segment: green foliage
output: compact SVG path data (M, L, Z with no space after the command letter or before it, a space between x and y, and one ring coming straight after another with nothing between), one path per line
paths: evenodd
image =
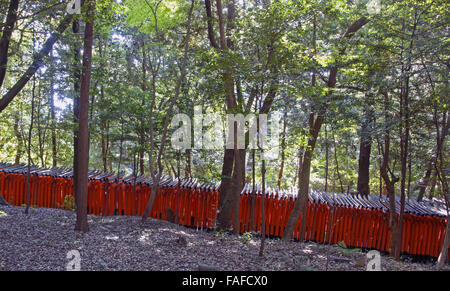
M246 243L250 242L253 236L254 235L250 232L247 232L243 233L240 237L240 241L244 244L248 244Z
M239 104L232 112L258 112L258 107L244 108L254 87L258 89L257 100L261 103L271 89L277 90L270 112L278 111L286 114L287 131L282 188L297 186L299 154L308 146L310 113L315 113L326 104L327 108L313 156L310 181L313 188L324 189L326 167L328 163L328 191L356 190L358 174L358 157L365 112L373 112L373 123L367 133L371 138L370 179L371 193L378 193L380 186L379 171L382 154L382 143L386 128L391 132L390 170L399 175L400 135L402 124L399 118L400 92L409 76L410 148L411 172L408 176L411 198L415 195L414 185L422 178L427 162L432 156L436 142L436 119L440 125L448 109L448 1L385 0L378 14L369 13L366 1L285 0L266 4L262 1L236 1L236 16L233 27L225 26L225 33L234 45L232 49L222 50L211 47L208 37L206 15L203 0L195 3L187 72L174 113L185 113L192 118L194 105L202 105L205 113L208 109L221 118L232 111L225 107L224 70L232 72L234 92ZM95 35L90 96L90 168L117 170L119 163L127 175L133 171L133 164L142 154L144 172L149 173L149 155L155 157L161 142L162 126L168 111L167 101L174 93L184 50L185 26L190 1L180 0L96 0ZM35 94L37 105L31 143L31 164L52 167L52 148L51 131L55 129L58 166L71 167L73 156L73 110L74 86L73 72L81 68L81 58L74 64L74 48L82 48L84 20L82 15L78 18L81 24L80 33L75 34L68 28L54 47L52 58L44 58L42 68L36 73ZM62 5L49 8L58 1L39 1L30 6L22 2L19 11L27 11L11 39L7 76L0 90L2 96L18 80L32 60L33 55L55 28L64 11ZM31 123L32 79L0 116L0 162L26 163L27 131ZM190 159L191 175L205 182L221 180L223 151L194 149L179 156L182 177ZM277 186L281 158L267 163L266 179L268 187ZM170 146L163 157L164 175L175 175L177 153ZM341 39L348 26L363 15L370 21L350 39ZM336 87L331 89L327 85L330 69L335 66L339 69ZM214 18L212 22L215 39L219 41L216 1L211 1ZM247 149L245 181L251 183L251 151ZM49 97L54 88L56 119L52 121ZM153 125L156 149L150 153L149 136L150 124ZM261 183L260 156L256 153L256 183ZM388 94L387 113L384 107L384 91ZM149 115L152 101L155 105L151 121ZM448 156L444 155L443 165L448 164ZM407 72L409 57L413 66ZM224 18L229 15L224 8ZM224 1L224 7L231 2Z
M62 208L67 210L74 211L76 207L75 206L74 196L72 195L66 195L64 198L63 204L61 206Z
M179 25L185 16L183 13L184 10L179 7L183 5L183 1L171 0L160 1L158 0L125 0L122 10L127 16L127 24L130 26L138 26L140 32L148 33L153 32L159 33L159 30L171 29Z
M356 252L361 251L361 249L357 248L351 248L347 247L347 246L344 241L341 241L337 243L337 245L342 252L346 255L349 255Z
M215 228L213 231L214 236L221 238L225 238L226 237L231 233L232 229L232 227L231 227L227 229L221 229Z

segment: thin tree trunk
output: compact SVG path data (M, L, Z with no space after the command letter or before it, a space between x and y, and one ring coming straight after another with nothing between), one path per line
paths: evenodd
M80 48L77 42L75 42L74 45L72 65L73 69L73 88L74 92L73 97L73 120L74 124L73 135L73 174L74 192L74 196L77 192L78 178L78 138L79 116L79 110L80 94L79 96L80 88L81 77L80 68ZM78 20L74 20L72 24L72 32L76 35L79 31L79 24ZM75 203L77 203L77 199L74 199Z
M31 157L31 149L32 133L34 120L35 98L35 96L36 78L33 78L32 94L31 107L31 118L28 136L27 154L28 158L27 166L26 191L26 203L25 214L27 215L29 214L30 200L31 193L30 192L30 179Z
M399 245L398 238L398 222L396 210L395 195L395 189L394 185L400 178L396 177L391 173L391 178L389 178L389 169L390 135L390 131L388 127L387 123L390 118L388 113L389 105L388 93L384 93L384 101L385 121L386 125L384 141L383 161L380 172L384 180L387 191L387 194L389 198L389 211L390 215L389 219L390 239L390 252L391 256L395 256Z
M9 90L0 100L0 114L17 95L41 66L43 61L44 57L48 55L54 44L59 38L60 36L66 29L72 21L73 15L68 14L62 19L55 32L54 31L43 45L40 51L34 56L32 64L28 68L27 70L13 86Z
M435 177L437 176L436 171L433 171L430 187L429 191L428 198L431 200L434 195L436 183L437 178Z
M89 110L89 94L91 71L93 36L95 5L95 0L86 0L88 4L87 19L84 36L84 48L82 72L81 78L79 118L78 143L78 164L77 191L76 195L77 205L77 216L75 230L85 232L89 230L87 219L87 203L88 181L89 146L88 134Z
M327 125L325 125L325 178L325 182L324 191L327 192L328 192L328 184L329 166L329 147L328 134Z
M184 50L184 54L183 59L180 70L180 74L177 82L174 95L170 98L168 108L164 122L163 129L163 133L157 159L158 172L156 176L153 169L151 154L153 149L154 144L153 135L153 124L150 124L150 146L151 144L150 153L150 172L152 177L153 183L151 194L148 202L144 212L142 216L142 223L146 220L149 215L153 205L155 199L161 176L163 167L162 166L161 159L165 149L165 145L167 137L167 130L169 123L169 119L171 115L175 103L178 99L180 92L181 85L185 77L189 48L189 43L191 32L191 26L192 14L194 6L194 0L192 0L190 8L189 13L187 24L187 30L185 39ZM153 106L152 106L150 115L152 114Z
M133 189L134 207L134 212L133 212L136 217L137 215L137 195L136 188L137 170L137 166L136 153L133 153Z
M179 220L178 212L179 204L179 196L181 184L181 175L180 171L181 165L180 158L181 160L181 153L182 152L178 151L177 156L177 180L178 178L177 185L176 201L175 218L175 223L178 224Z
M6 19L6 24L3 29L2 34L0 41L0 88L1 88L6 75L8 59L8 54L9 46L13 30L17 20L17 12L20 0L11 0L9 5L8 12Z
M140 126L139 141L140 142L139 149L139 163L140 175L144 174L145 170L144 156L145 152L145 132L144 128L145 119L142 119ZM143 39L142 48L142 79L141 88L143 92L147 91L146 81L147 83L147 73L146 56L145 43ZM144 109L145 106L145 98L143 98L141 104Z
M51 71L50 92L49 101L50 107L51 127L51 131L52 153L52 165L53 167L57 167L57 147L56 128L56 124L55 109L54 100L55 96L54 91L54 78L55 68L53 56L53 50L50 51L51 65Z
M281 189L281 183L283 175L284 166L285 162L285 158L286 140L286 132L287 112L287 108L285 108L283 124L282 138L281 143L281 161L278 178L278 182L277 183L278 189Z
M450 243L450 213L448 213L447 216L447 225L446 227L444 240L442 245L441 248L440 254L439 254L437 262L437 266L439 269L443 267L447 261L448 259L448 251Z
M310 114L309 131L311 136L308 141L308 145L305 151L302 165L299 176L299 184L298 197L287 223L283 237L284 240L291 240L294 230L301 213L302 217L300 239L303 240L305 225L309 186L311 161L318 135L323 122L329 105L329 96L326 96L324 103L320 110L318 111L315 120L314 116L316 112L312 111L311 116ZM362 17L348 27L343 37L349 39L361 28L369 21L364 17ZM327 86L330 89L334 89L337 81L338 66L333 66L330 71ZM345 46L340 50L339 55L345 55Z
M263 158L263 150L261 149L260 148L262 165L261 171L262 177L262 194L261 217L262 221L261 222L261 242L260 246L259 255L261 257L263 256L265 241L266 228L265 221L265 199L266 195L265 186L265 174L266 170L265 165L265 161Z
M17 147L15 159L15 163L16 165L20 164L20 162L23 152L23 138L20 128L19 130L20 114L18 111L15 113L14 120L14 132L16 136L17 140Z
M186 159L185 173L185 177L192 177L191 162L191 151L190 149L186 149L185 153Z
M362 195L366 196L370 193L369 182L370 178L369 174L371 149L371 140L370 133L371 127L372 113L371 109L366 109L364 115L364 119L361 126L360 141L360 145L358 166L358 170L357 191ZM366 96L366 100L369 100L368 96Z
M415 189L419 188L419 192L417 197L417 201L422 201L424 195L426 190L430 182L430 179L432 171L432 162L430 159L427 163L427 168L425 173L423 177L419 183L415 188Z
M255 149L252 149L252 190L251 209L250 226L250 230L252 233L254 229L255 209L256 196L255 179Z
M337 157L337 145L334 134L333 132L332 137L334 148L334 156L336 167L336 171L337 175L340 185L341 193L344 193L344 189L343 184L340 173L339 168L339 163Z
M119 159L117 171L118 176L117 177L117 183L119 182L120 178L120 173L122 160L123 152L124 129L124 123L123 116L123 112L121 112L121 133L119 149ZM116 187L116 191L114 209L114 214L117 215L121 215L121 213L119 213L118 205L119 193L119 187ZM123 106L119 106L122 108L123 108Z

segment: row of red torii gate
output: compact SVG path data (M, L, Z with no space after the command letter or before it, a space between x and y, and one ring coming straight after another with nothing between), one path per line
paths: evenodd
M309 195L306 219L306 240L330 244L335 244L343 241L347 246L388 251L390 242L389 219L389 202L387 198L374 195L365 196L346 194L327 193L312 190ZM199 183L197 179L178 180L170 177L162 179L150 214L152 218L166 220L169 208L178 215L178 224L201 229L214 229L217 213L220 183ZM131 216L142 215L149 199L153 183L151 179L144 175L138 176L102 172L94 170L89 172L88 201L88 213L95 215L126 215ZM444 240L447 210L444 201L435 199L419 202L412 200L407 201L405 207L402 242L402 252L414 255L438 256ZM264 196L266 234L270 237L281 237L296 199L296 189L282 190L269 188L263 196L259 185L254 192L251 185L247 184L242 191L239 215L239 232L260 231L261 223L261 203ZM44 168L32 167L30 173L30 206L66 209L73 207L73 185L72 170L68 168ZM23 165L0 164L0 192L5 200L13 205L20 206L26 205L27 179L27 167ZM300 217L292 237L299 238L301 219ZM396 201L397 213L399 213L400 203ZM252 226L252 206L254 215Z

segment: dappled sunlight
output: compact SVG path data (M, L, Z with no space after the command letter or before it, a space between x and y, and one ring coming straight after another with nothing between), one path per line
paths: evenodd
M147 232L144 231L138 239L139 242L144 243L148 243L150 235L150 234L151 233Z
M195 235L187 233L184 231L176 229L162 228L164 229L160 229L160 231L164 231L173 233L179 235L190 237L195 237Z
M105 236L105 239L108 240L119 240L119 236Z
M306 254L311 254L314 252L310 249L303 249L302 252Z

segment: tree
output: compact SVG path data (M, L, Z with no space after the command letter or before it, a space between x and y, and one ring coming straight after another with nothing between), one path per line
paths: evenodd
M317 111L311 110L309 121L309 132L310 136L308 140L308 145L304 152L302 159L302 165L299 171L299 179L298 196L286 226L283 236L284 241L292 239L293 231L302 212L300 239L304 238L305 225L306 221L306 214L308 194L309 187L310 171L312 156L322 124L324 120L324 117L329 105L329 99L333 88L335 87L337 80L338 67L335 64L330 70L327 82L327 86L330 90L321 106ZM348 39L350 38L369 21L366 17L361 17L348 27L342 38L343 39ZM344 46L339 52L340 56L344 55L346 49Z
M10 3L6 20L6 25L3 27L2 36L0 40L0 87L1 89L6 74L8 59L8 51L12 33L17 19L17 12L19 4L19 0L11 0Z
M72 21L73 15L66 15L61 21L56 30L52 33L48 39L44 44L39 52L34 56L32 64L28 68L27 70L15 84L9 90L0 100L0 114L17 95L21 91L31 78L42 65L44 57L48 55L53 46L60 36L66 29Z
M77 166L77 191L75 194L77 209L77 216L75 230L85 232L89 230L87 219L87 203L88 181L89 147L88 133L89 113L89 93L91 74L92 57L93 35L94 26L95 0L87 0L86 23L84 35L84 44L83 61L81 77L79 115L77 157L78 157Z
M180 74L178 78L174 94L169 100L168 111L165 118L163 128L163 133L157 157L157 161L158 173L154 171L151 151L150 154L150 171L153 183L150 197L146 207L142 216L142 223L146 220L150 213L156 196L162 174L163 167L161 159L164 152L167 135L167 131L172 110L179 96L182 82L184 80L186 72L185 73L189 50L189 43L191 31L191 26L192 14L194 6L194 0L192 0L188 16L186 36L184 42L184 53L180 70ZM152 117L155 99L153 99L152 102L150 114L150 149L152 152L154 145Z

